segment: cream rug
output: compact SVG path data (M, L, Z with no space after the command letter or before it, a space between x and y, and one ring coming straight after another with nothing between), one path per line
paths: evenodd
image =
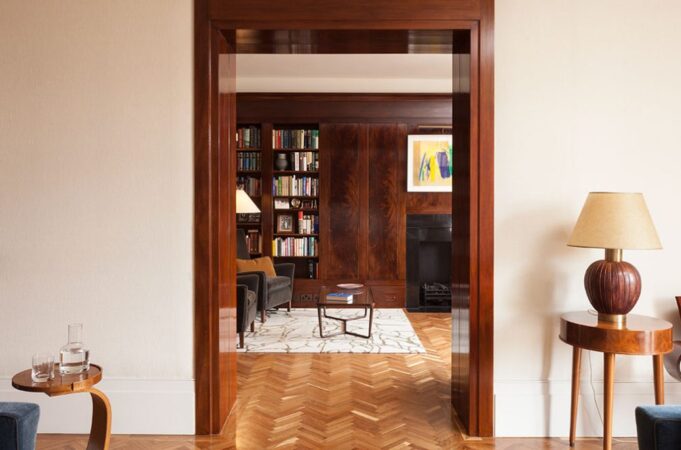
M245 332L245 348L237 351L242 352L277 353L422 353L426 352L403 310L399 309L375 309L374 314L371 338L367 339L346 334L323 338L319 334L319 326L316 308L293 309L290 313L285 310L267 311L268 318L264 325L256 318L256 332ZM348 322L348 330L364 334L368 332L368 314L366 318ZM341 321L323 319L324 335L334 334L340 332ZM328 314L341 317L350 317L363 314L363 310L347 309L327 309Z

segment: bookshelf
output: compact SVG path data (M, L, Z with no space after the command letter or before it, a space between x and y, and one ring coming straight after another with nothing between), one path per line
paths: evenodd
M319 192L320 188L319 171L319 128L317 124L293 124L281 125L275 124L272 128L271 138L272 158L272 255L275 262L291 262L295 264L295 277L301 279L319 279Z
M262 130L260 124L239 123L237 127L237 188L242 188L251 198L261 210L261 214L237 214L237 227L244 229L246 233L248 249L252 257L263 256L264 237L262 222L263 200L263 171Z

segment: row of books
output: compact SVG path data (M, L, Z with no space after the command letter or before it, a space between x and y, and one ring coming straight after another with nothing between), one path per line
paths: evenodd
M250 230L246 231L246 240L247 246L249 253L254 254L260 254L262 251L262 237L259 230L255 229L256 230Z
M255 126L250 126L246 127L241 127L237 129L237 148L260 148L261 144L261 137L260 128Z
M319 149L319 130L313 129L284 129L282 130L273 130L272 143L273 148L278 149Z
M319 171L319 156L318 152L287 152L285 155L288 163L287 170L304 171Z
M257 171L261 170L261 152L237 152L237 170L248 170Z
M314 237L295 238L291 237L278 237L272 241L272 256L317 256L318 252L318 240Z
M299 209L318 209L318 203L317 199L274 199L274 208L278 210L285 210L290 209L294 210Z
M299 177L294 175L292 176L278 176L273 178L273 195L278 196L318 196L319 188L319 179L315 177Z
M310 214L304 214L301 210L298 213L298 234L319 234L319 219L318 215Z
M237 179L237 187L243 189L249 196L253 197L253 196L257 197L261 195L261 179L249 176L244 177L240 175Z

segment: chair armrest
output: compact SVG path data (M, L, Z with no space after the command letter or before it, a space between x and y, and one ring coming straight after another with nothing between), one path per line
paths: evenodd
M293 286L293 281L295 274L295 263L279 263L274 265L275 271L278 276L283 276L287 277L291 279L291 286Z
M268 293L266 277L265 273L262 271L251 271L249 272L241 272L236 275L239 277L249 275L253 275L257 276L258 280L258 288L256 292L256 295L258 303L258 310L262 310L266 309L266 301L268 297Z
M246 327L245 323L245 319L248 313L247 308L247 300L248 286L244 284L237 284L236 288L237 306L237 332L244 331Z
M257 296L259 292L260 278L257 274L252 274L238 273L237 276L237 285L246 285L248 289L254 292Z

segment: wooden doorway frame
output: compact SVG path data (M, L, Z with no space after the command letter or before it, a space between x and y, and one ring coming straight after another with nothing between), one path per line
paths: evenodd
M194 0L195 58L194 239L194 280L195 417L197 434L220 433L236 402L235 261L236 224L233 190L235 183L235 61L237 29L275 30L280 29L330 30L339 29L465 29L471 31L471 138L469 155L457 164L465 177L453 186L453 214L464 218L459 235L453 241L453 257L466 259L466 263L453 270L454 305L453 314L453 333L467 333L471 344L452 357L467 362L452 373L452 403L471 436L491 436L493 432L493 335L494 161L493 0L404 0L397 8L392 0L374 0L368 3L343 0L300 0L294 4L271 0ZM226 55L228 75L224 81L229 95L219 96L219 54Z

